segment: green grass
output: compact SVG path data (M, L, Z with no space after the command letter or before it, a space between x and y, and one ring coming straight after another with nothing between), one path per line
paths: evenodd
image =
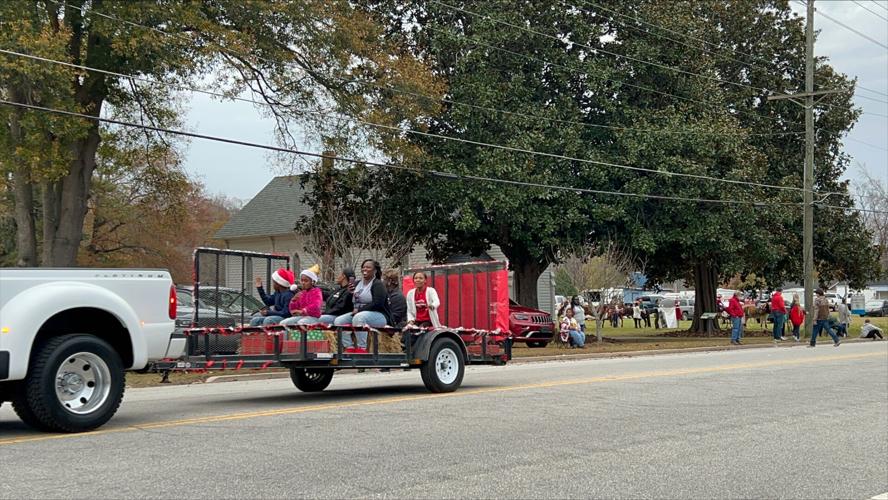
M668 329L656 329L652 327L634 328L634 322L630 319L624 319L623 326L614 328L607 321L602 329L602 336L614 338L627 337L649 337L660 336L666 333L671 333L689 330L692 321L679 321L678 328ZM855 338L859 336L860 329L865 319L858 316L852 316L852 322L849 328L849 338ZM744 332L751 333L764 331L764 324L760 325L754 320L750 320ZM888 332L888 318L869 318L874 325ZM587 319L586 324L586 335L594 337L595 333L595 321ZM766 332L770 332L772 325L768 323ZM729 331L731 326L725 325L723 329Z

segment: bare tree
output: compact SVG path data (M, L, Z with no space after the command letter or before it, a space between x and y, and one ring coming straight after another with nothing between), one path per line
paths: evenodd
M857 206L871 211L861 213L865 225L873 234L874 243L879 246L881 251L880 262L883 274L888 272L888 215L884 212L888 206L888 184L884 183L879 179L872 177L864 167L859 168L864 181L858 184L856 191L858 195L856 202Z
M634 271L643 270L645 264L639 261L635 256L615 243L611 242L603 246L585 247L566 259L561 265L573 286L581 293L586 290L600 290L600 300L598 304L591 307L591 315L595 321L597 342L601 344L602 338L601 330L606 319L607 307L621 305L623 301L623 294L622 290L630 281L630 274Z

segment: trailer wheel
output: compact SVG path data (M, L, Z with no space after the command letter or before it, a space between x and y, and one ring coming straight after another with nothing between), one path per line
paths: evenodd
M435 393L454 392L461 384L465 369L465 363L460 346L453 340L449 338L438 338L433 343L429 354L429 358L421 367L422 380L429 391Z
M318 392L322 391L328 387L332 380L334 373L332 369L305 368L293 367L290 370L291 378L295 386L302 392Z
M119 354L107 343L91 335L74 334L52 338L35 348L28 374L13 396L13 407L20 419L30 426L43 430L62 432L81 432L94 429L106 423L116 412L122 400L125 386L125 373Z

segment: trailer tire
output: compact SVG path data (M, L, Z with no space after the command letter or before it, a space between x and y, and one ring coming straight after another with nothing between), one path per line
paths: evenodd
M296 387L303 392L320 392L327 388L331 382L334 374L333 369L317 368L310 368L290 367L291 379Z
M428 360L423 364L420 370L423 382L428 390L434 393L454 392L461 384L465 369L465 361L460 346L452 339L444 337L436 339L431 347Z
M118 353L104 341L91 335L75 334L52 338L35 347L28 374L13 396L13 407L20 419L27 424L41 430L61 432L85 432L99 427L111 419L121 404L125 387L125 374L122 361Z

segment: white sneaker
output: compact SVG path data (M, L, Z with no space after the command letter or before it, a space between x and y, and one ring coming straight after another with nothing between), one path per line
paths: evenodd
M784 341L789 340L785 337L781 336L780 339L782 341Z

